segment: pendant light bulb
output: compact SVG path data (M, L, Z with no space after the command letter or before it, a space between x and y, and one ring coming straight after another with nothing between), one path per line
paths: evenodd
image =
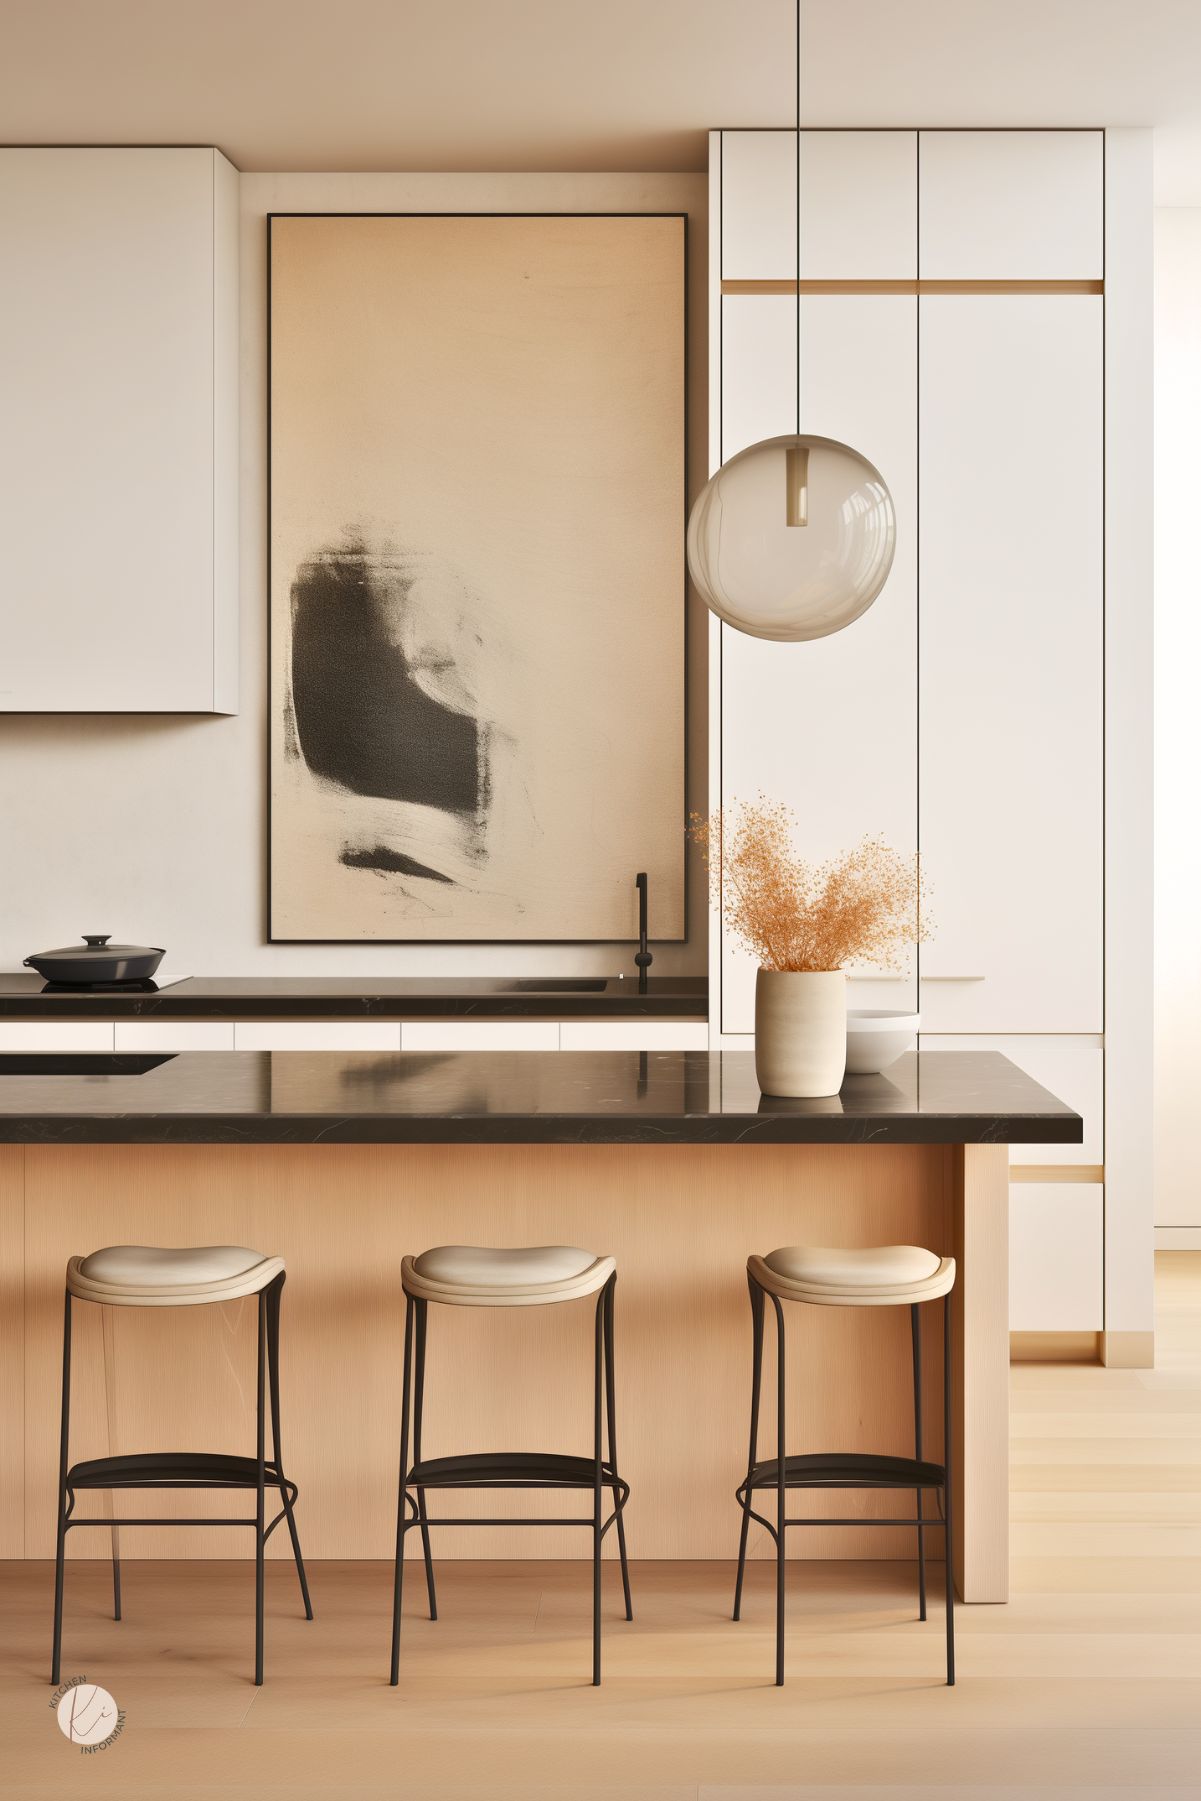
M786 520L789 527L802 527L808 524L809 446L797 444L788 447L785 454L786 470Z

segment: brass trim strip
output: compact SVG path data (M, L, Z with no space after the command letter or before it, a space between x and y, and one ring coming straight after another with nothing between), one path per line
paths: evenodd
M1044 1165L1010 1165L1010 1183L1080 1183L1099 1184L1105 1182L1104 1165L1080 1165L1066 1164Z
M907 279L853 280L781 279L777 280L722 279L721 295L871 295L1009 295L1024 294L1047 295L1103 295L1103 280L1018 280L1006 281Z

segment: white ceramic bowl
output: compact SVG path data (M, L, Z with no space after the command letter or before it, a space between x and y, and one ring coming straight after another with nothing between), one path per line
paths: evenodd
M847 1010L847 1074L870 1074L882 1071L894 1062L906 1051L913 1048L920 1025L920 1014L906 1011L870 1009L866 1010Z

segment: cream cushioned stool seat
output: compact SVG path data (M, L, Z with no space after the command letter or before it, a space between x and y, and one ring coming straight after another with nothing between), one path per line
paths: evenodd
M454 1305L487 1306L539 1305L582 1298L601 1289L615 1272L615 1260L577 1247L558 1245L502 1248L446 1244L402 1260L402 1281L405 1292L419 1299Z
M284 1261L249 1248L229 1245L161 1248L136 1245L120 1245L103 1248L85 1257L70 1258L67 1268L67 1288L76 1297L109 1305L172 1306L212 1303L257 1294L284 1272Z
M748 1258L748 1270L767 1291L782 1298L802 1300L813 1304L879 1306L923 1302L946 1294L955 1282L955 1262L923 1248L905 1244L857 1249L807 1246L780 1247L765 1256Z

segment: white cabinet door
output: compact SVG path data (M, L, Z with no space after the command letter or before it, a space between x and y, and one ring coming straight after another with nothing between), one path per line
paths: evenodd
M230 164L212 149L0 148L0 396L0 529L6 565L0 604L0 712L234 712L237 707L238 176Z
M1101 1184L1064 1182L1017 1183L1010 1187L1010 1329L1014 1331L1101 1331L1104 1327L1103 1267L1104 1191Z
M1103 277L1103 133L1099 131L1016 131L923 131L920 135L920 276L925 279L1018 280L1095 280Z
M497 1051L558 1050L560 1046L560 1026L557 1020L496 1019L492 1020L432 1020L404 1021L401 1030L402 1048L406 1051Z
M783 131L723 131L721 135L721 274L724 279L796 280L796 146L794 134Z
M578 1050L643 1050L666 1051L708 1050L709 1024L701 1020L624 1020L564 1020L560 1026L560 1048L565 1051Z
M234 1025L235 1048L240 1051L398 1051L400 1047L400 1025L393 1021L366 1021L323 1020L319 1021L240 1021Z
M849 442L875 463L891 488L899 531L893 570L881 595L862 618L834 636L800 645L766 642L721 628L722 801L753 801L760 792L795 809L800 854L819 862L875 833L908 856L916 850L916 300L906 295L820 296L802 300L801 428ZM723 458L751 439L795 429L795 301L739 295L723 300ZM726 1034L753 1032L754 961L727 935L723 936L721 1031ZM905 1008L914 1005L913 976L905 980L859 980L851 991L853 1006Z
M800 154L801 204L801 278L828 280L905 279L917 273L917 133L909 131L802 131ZM797 140L790 131L727 131L722 134L721 268L724 279L794 280L797 274L796 241Z
M1101 1166L1104 1162L1103 1094L1104 1082L1104 1052L1096 1038L1049 1034L1032 1036L942 1035L921 1032L920 1048L930 1051L995 1051L1005 1056L1083 1117L1084 1137L1080 1144L1048 1143L1013 1143L1010 1150L1011 1166L1074 1165Z
M70 1021L0 1021L0 1052L112 1052L114 1043L114 1022Z
M117 1021L115 1027L115 1049L119 1052L141 1052L232 1051L235 1047L233 1022L226 1021L152 1020Z
M928 296L921 299L920 805L921 847L935 937L920 953L920 1005L925 1031L1097 1033L1102 1029L1102 301L1094 296Z
M721 463L761 439L796 431L798 414L796 298L782 295L739 295L723 297L720 302L721 340Z

